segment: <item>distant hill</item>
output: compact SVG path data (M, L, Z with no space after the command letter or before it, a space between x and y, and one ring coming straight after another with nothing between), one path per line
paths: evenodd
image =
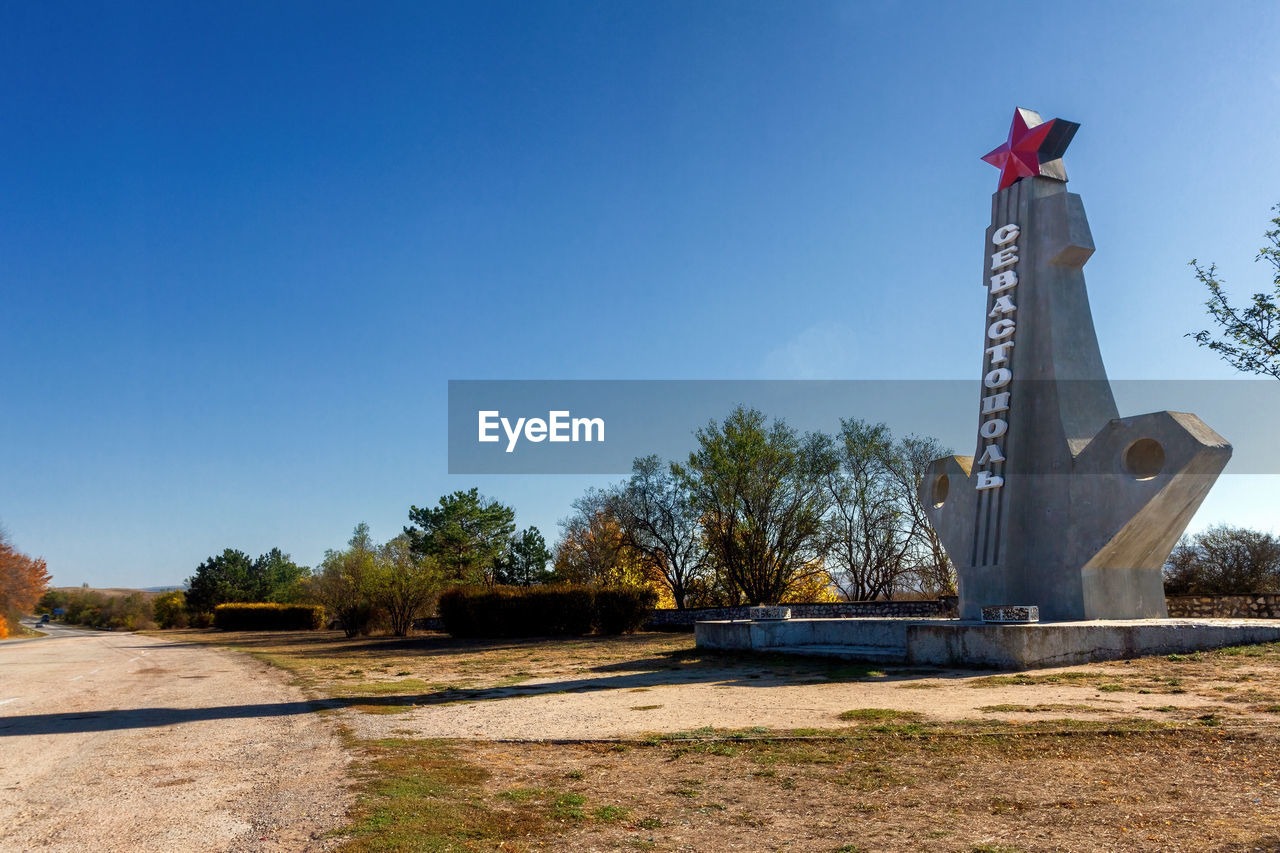
M183 589L179 586L158 586L146 588L104 588L88 587L92 591L111 596L124 596L136 593L142 593L149 596L153 596L176 589ZM61 586L54 589L70 593L80 591L85 587L79 586Z

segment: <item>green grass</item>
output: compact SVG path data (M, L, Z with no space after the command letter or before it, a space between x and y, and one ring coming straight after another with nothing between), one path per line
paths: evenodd
M1054 703L1040 703L1035 705L1007 704L980 706L977 710L987 713L1038 713L1076 711L1087 712L1101 712L1105 713L1107 709L1098 708L1084 704Z
M591 814L592 818L597 821L604 822L616 822L625 820L629 818L629 811L624 808L612 805L607 805L595 809Z
M630 819L629 810L611 803L592 807L586 794L529 787L518 787L487 794L484 783L491 777L487 769L460 756L456 742L395 738L361 742L347 737L347 745L364 759L358 771L360 792L348 826L336 834L344 839L338 849L344 853L427 853L499 848L509 839L551 838L582 822L615 823Z
M1242 656L1249 657L1264 657L1274 654L1280 653L1280 643L1266 643L1257 645L1243 646L1230 646L1216 650L1212 654L1230 657Z
M554 798L551 813L554 818L563 821L581 821L587 816L583 808L586 801L585 796L575 793L561 793Z
M877 708L861 708L841 712L838 716L839 720L863 722L881 722L893 720L904 721L911 721L920 719L922 715L918 713L891 709Z
M547 793L541 789L521 788L515 788L501 792L498 796L503 799L513 802L525 802L544 797Z
M971 680L967 686L974 688L982 688L1027 685L1068 684L1090 681L1102 681L1109 677L1108 673L1093 671L1067 671L1041 674L1023 673L1012 675L985 676Z
M395 739L353 743L366 757L360 774L363 790L351 815L352 823L341 833L347 837L339 849L347 853L363 853L375 851L441 851L461 849L464 839L483 841L545 833L547 823L540 813L529 809L509 811L495 809L487 804L481 786L489 774L484 768L458 757L454 748L443 742Z

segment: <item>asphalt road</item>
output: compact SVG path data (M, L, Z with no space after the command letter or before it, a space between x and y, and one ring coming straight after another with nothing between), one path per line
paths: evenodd
M51 625L46 638L0 642L0 851L70 850L321 850L334 845L323 834L342 823L348 800L345 757L335 732L314 706L277 671L236 652L167 641L162 637L92 631Z

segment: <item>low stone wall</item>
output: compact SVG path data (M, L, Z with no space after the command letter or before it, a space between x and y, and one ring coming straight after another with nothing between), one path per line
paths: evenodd
M868 618L913 617L953 618L956 614L956 600L953 596L934 600L813 603L796 603L783 605L791 610L791 619ZM696 622L747 619L749 606L741 606L679 610L655 610L643 627L648 630L660 630L671 631L692 630Z
M1170 596L1166 598L1169 617L1177 618L1280 618L1280 594L1255 594L1251 595L1202 595Z
M888 618L892 617L955 618L957 614L957 598L953 596L930 600L917 600L786 604L793 619L818 618ZM749 605L728 607L675 610L654 610L642 628L646 630L671 631L692 631L697 621L718 621L748 618ZM443 620L438 617L425 617L414 620L413 629L421 631L445 631Z

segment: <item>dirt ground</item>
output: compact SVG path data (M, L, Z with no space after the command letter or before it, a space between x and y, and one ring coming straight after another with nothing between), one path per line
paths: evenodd
M1122 734L975 739L951 734L917 738L883 736L832 741L672 744L627 749L471 742L459 754L492 772L485 787L499 801L529 792L550 801L549 792L580 792L584 814L609 808L626 817L617 821L578 821L567 833L574 850L646 849L670 851L734 850L1005 851L1280 850L1280 795L1275 780L1280 761L1278 738L1204 733L1131 732ZM563 840L545 845L560 850Z
M350 802L347 755L333 730L286 674L245 656L219 649L135 635L77 631L52 625L50 638L0 645L0 850L239 851L327 850L338 843L324 833L343 824Z
M1280 644L1018 673L914 670L805 659L700 653L686 634L646 634L617 638L475 642L437 636L345 640L338 635L244 635L215 638L291 670L313 695L327 697L349 730L368 779L382 778L356 821L351 850L447 849L840 850L1016 851L1021 850L1280 850ZM438 846L403 841L411 835L378 835L383 827L420 819L395 809L407 781L441 771L454 783L431 788L459 817Z
M770 655L732 655L699 652L688 634L639 634L625 637L519 641L458 641L441 635L347 640L333 634L254 635L187 633L191 639L214 638L290 669L319 696L336 697L357 712L346 716L358 737L411 736L492 740L604 739L673 733L701 729L825 729L841 725L837 716L850 709L879 708L915 713L932 722L983 720L1019 722L1060 716L1101 722L1118 720L1189 721L1211 714L1232 721L1280 725L1280 655L1269 646L1208 654L1150 658L1033 671L1023 674L891 667Z
M0 645L0 850L457 850L552 850L1005 851L1280 850L1280 644L1017 673L917 670L809 659L702 653L682 633L521 641L457 641L441 635L348 639L333 633L234 634L210 631L162 632L148 636L75 631L54 627L55 638Z

